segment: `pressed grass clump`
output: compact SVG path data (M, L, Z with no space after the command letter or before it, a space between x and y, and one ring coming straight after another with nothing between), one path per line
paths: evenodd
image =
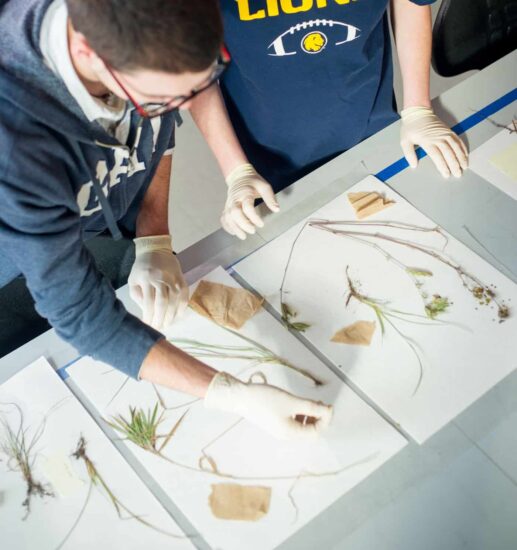
M23 414L21 408L16 404L12 403L4 406L14 408L15 412L18 417L17 427L13 428L4 415L0 415L0 426L2 430L0 434L0 453L6 457L8 467L12 470L20 473L26 485L26 496L21 506L25 509L24 520L29 516L31 509L31 503L34 497L42 498L49 497L54 497L54 494L49 486L36 479L33 470L37 455L35 447L43 434L45 427L45 421L42 422L32 435L30 435L30 428L25 426Z

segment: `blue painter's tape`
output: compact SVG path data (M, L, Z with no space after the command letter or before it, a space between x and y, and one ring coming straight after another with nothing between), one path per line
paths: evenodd
M461 134L468 130L503 108L515 101L517 101L517 87L503 96L488 105L465 119L457 124L452 128L457 134Z
M508 105L517 100L517 87L511 91L486 106L457 124L452 129L456 134L460 135L483 121L487 118ZM398 174L404 170L409 166L404 156L376 174L375 177L384 182ZM416 151L419 159L425 157L426 153L420 147Z
M62 380L65 380L70 377L67 371L68 367L69 367L80 359L80 357L71 361L56 371Z

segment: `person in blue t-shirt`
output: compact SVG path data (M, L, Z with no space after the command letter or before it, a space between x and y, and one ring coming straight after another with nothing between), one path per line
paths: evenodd
M278 210L273 191L278 191L398 119L393 92L393 72L387 12L389 6L403 81L403 99L401 143L404 154L412 168L418 164L414 146L422 146L442 175L459 177L467 165L467 149L461 140L433 113L430 102L429 87L432 30L430 5L434 0L290 0L220 0L225 26L225 40L233 61L220 84L220 91L215 88L194 102L191 112L217 157L229 186L227 203L221 220L224 228L241 239L263 224L253 208L254 199L262 198L272 211Z

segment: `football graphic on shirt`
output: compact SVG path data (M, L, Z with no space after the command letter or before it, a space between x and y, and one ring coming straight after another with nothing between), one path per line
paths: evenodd
M317 54L323 51L329 44L337 46L353 41L360 36L360 29L352 25L333 20L321 19L317 19L297 24L289 28L275 39L268 47L270 56L284 56L295 55L299 52L310 54Z

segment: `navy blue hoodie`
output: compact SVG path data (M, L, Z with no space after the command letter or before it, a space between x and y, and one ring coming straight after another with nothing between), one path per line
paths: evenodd
M0 288L22 273L35 302L37 311L53 325L61 337L75 346L79 352L109 363L132 377L137 377L142 362L149 350L162 335L129 314L117 299L109 283L100 273L84 244L85 240L109 228L114 236L118 235L117 222L133 230L137 210L164 152L173 145L174 115L170 114L152 121L142 119L133 111L128 146L119 143L98 124L88 120L61 80L44 63L39 47L41 22L52 0L0 0Z

